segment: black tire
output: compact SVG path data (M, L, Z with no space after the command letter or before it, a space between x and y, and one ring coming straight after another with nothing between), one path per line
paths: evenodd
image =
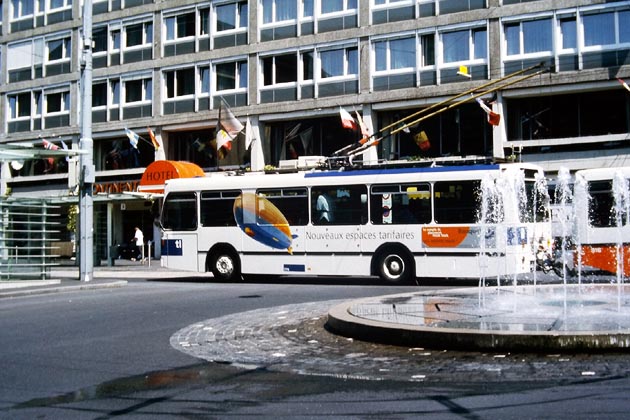
M385 282L395 284L403 284L410 283L414 275L415 270L413 260L411 256L406 250L398 248L388 248L378 253L376 258L376 271L379 277Z
M233 282L241 279L240 266L240 261L237 255L233 251L225 249L214 251L209 257L208 266L213 275L216 280L224 282Z

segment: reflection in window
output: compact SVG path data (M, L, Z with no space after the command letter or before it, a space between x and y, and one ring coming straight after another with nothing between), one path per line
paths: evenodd
M371 220L373 224L379 225L386 224L423 224L431 222L431 201L430 188L429 184L415 184L397 185L377 185L372 187L370 199Z
M235 62L221 63L216 65L217 91L232 90L239 88L247 88L247 61L242 61L240 62Z
M323 186L313 187L311 190L311 220L314 225L334 224L335 225L354 225L365 224L367 221L367 189L365 185L353 185L351 186L333 186L329 187Z
M239 28L247 28L247 23L248 11L247 2L241 1L241 2L218 5L216 8L216 24L218 32L233 30Z
M265 198L277 207L284 216L290 226L305 226L308 222L308 196L306 188L282 188L284 189L262 190L258 190L257 195Z

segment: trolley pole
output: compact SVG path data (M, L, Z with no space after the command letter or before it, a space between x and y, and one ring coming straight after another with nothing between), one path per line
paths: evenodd
M79 147L82 152L80 156L79 185L80 189L79 204L79 239L80 281L88 282L93 278L94 257L93 252L93 201L92 192L95 179L95 169L93 161L92 114L92 0L84 0L83 12L82 43L80 62L81 73L80 84L80 98L81 104L80 125L81 129Z

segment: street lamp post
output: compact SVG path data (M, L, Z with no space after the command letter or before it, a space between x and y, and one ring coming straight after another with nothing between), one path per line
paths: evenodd
M92 0L84 0L83 13L83 20L82 53L80 60L81 69L80 90L81 111L80 118L81 135L79 147L82 152L80 156L79 185L80 189L79 204L79 236L80 281L90 281L93 277L93 237L93 201L92 192L95 179L95 169L93 161L92 116L92 104Z

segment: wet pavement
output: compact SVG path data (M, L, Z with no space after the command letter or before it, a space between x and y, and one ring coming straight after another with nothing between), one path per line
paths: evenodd
M486 384L509 382L556 383L560 381L580 381L616 377L624 377L630 374L630 355L619 353L531 353L454 351L439 348L394 346L362 341L329 332L326 326L328 311L343 301L326 301L268 308L200 321L177 332L171 337L171 345L180 351L203 360L230 364L247 369L261 369L298 374L378 381L383 380L441 383L445 382L480 383Z

